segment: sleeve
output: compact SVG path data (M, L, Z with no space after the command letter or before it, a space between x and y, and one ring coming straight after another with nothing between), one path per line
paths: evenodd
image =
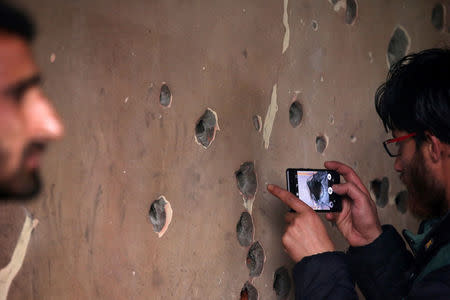
M347 300L358 299L348 265L346 255L342 252L327 252L306 257L296 264L293 271L293 275L295 284L295 300L316 299L329 299L338 300L343 299Z
M421 281L414 285L410 293L406 299L409 300L423 300L427 299L440 300L449 299L450 291L450 266L445 266L426 275Z
M389 225L382 225L383 232L373 243L360 247L350 247L347 253L352 277L353 277L367 300L376 299L401 299L408 294L408 271L413 263L413 256L406 248L405 243L393 226Z

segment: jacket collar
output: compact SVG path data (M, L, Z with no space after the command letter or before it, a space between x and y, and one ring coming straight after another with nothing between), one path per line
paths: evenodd
M449 214L441 218L435 218L423 221L421 223L417 234L414 234L410 231L405 229L402 233L405 239L409 245L415 256L428 242L431 236L427 236L432 232L432 229L436 229Z

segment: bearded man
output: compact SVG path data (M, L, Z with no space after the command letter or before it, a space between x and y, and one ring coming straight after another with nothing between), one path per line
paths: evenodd
M33 59L30 46L34 36L34 27L30 19L20 11L3 3L0 6L0 195L1 199L12 198L29 199L38 194L41 184L39 176L39 170L41 157L48 142L60 138L63 134L63 125L43 91L40 85L41 79L38 68Z
M48 143L63 136L64 129L62 123L41 88L41 77L37 66L32 56L31 46L34 36L34 26L30 18L21 11L1 1L0 6L0 204L0 245L0 293L0 300L7 298L12 281L19 271L22 265L31 233L37 223L20 205L37 195L42 187L39 173L41 158ZM16 288L15 297L21 297ZM17 234L6 234L12 232Z
M391 225L380 225L375 203L359 177L351 168L339 162L326 162L325 167L341 174L347 182L333 186L334 192L343 196L343 208L341 213L327 213L326 218L334 223L351 246L346 253L336 251L318 215L308 206L287 191L270 184L267 189L297 212L286 214L287 228L282 240L283 246L295 262L294 275L296 290L296 299L357 299L354 284L355 280L366 299L450 299L450 218L449 214L450 194L450 50L430 49L403 58L390 69L386 82L379 87L375 96L376 109L386 129L392 132L393 138L382 142L388 155L395 158L394 168L407 188L409 208L412 213L422 220L417 236L404 229L403 234L412 251L408 251L402 238Z

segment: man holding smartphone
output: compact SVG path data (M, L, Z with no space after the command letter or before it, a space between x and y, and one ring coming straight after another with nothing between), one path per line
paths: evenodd
M430 49L416 54L408 55L392 67L385 83L378 88L375 97L376 109L386 129L392 131L393 138L383 143L388 155L395 158L394 168L399 174L408 191L409 210L423 221L416 236L405 229L403 234L413 253L408 251L404 242L393 226L380 224L375 204L358 175L349 167L339 162L326 162L325 167L342 175L347 182L333 186L334 192L342 196L342 211L338 213L327 213L326 218L335 223L351 246L346 253L336 251L318 215L308 206L287 191L273 185L268 185L268 190L297 212L286 214L287 229L282 238L283 246L292 259L297 263L293 270L296 289L296 299L358 299L353 285L355 280L366 299L450 299L450 219L448 215L450 200L450 50Z

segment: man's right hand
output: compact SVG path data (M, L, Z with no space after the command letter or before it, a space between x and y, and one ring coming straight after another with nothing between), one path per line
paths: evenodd
M346 179L345 183L333 185L333 191L342 196L342 211L338 213L327 213L326 218L331 221L335 222L338 228L350 245L355 247L362 246L372 243L382 232L381 226L379 220L375 203L371 198L369 192L353 169L342 163L334 161L329 161L324 164L327 169L336 171Z

